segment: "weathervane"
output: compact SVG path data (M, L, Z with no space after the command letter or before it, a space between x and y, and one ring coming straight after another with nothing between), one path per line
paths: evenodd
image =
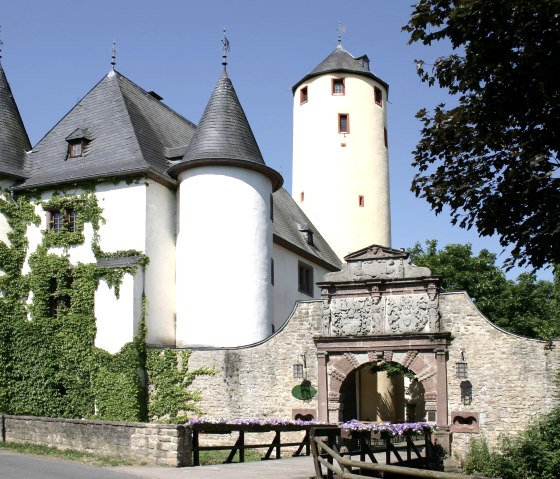
M342 36L346 29L342 24L343 23L339 22L338 27L338 44L341 45L342 41Z
M224 71L226 70L227 62L227 54L230 50L230 46L229 41L226 36L226 31L224 27L223 34L223 39L221 40L222 44L222 48L223 56L222 54L223 59L222 64L224 67Z
M113 41L112 48L112 60L111 62L113 72L115 70L116 60L116 43L117 42Z

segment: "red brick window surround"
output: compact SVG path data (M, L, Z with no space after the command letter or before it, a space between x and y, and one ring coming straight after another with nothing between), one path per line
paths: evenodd
M307 102L308 100L308 88L307 86L300 89L300 104L303 104Z
M374 92L375 102L377 105L382 107L383 105L383 96L382 91L380 88L376 87L374 87Z
M349 132L349 114L345 113L342 113L338 114L338 131L339 133L348 134Z
M345 95L345 82L343 78L333 78L332 81L332 95Z

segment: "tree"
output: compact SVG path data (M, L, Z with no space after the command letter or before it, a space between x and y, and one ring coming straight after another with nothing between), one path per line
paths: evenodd
M560 176L558 155L560 142L560 63L557 58L560 47L560 0L419 0L414 7L410 22L402 29L410 33L410 44L418 42L428 46L437 41L448 41L453 49L452 54L437 59L430 70L425 62L417 59L418 73L422 81L445 88L458 102L451 109L440 103L432 113L423 108L417 115L422 123L421 138L414 152L413 165L417 170L411 189L419 197L425 198L437 214L449 207L452 223L466 229L475 228L481 236L498 235L501 245L513 249L505 266L530 265L536 269L560 262Z
M486 317L499 326L511 332L529 337L548 339L560 337L560 272L556 271L554 283L537 279L534 274L522 273L515 281L506 279L504 272L496 265L496 255L484 249L477 256L473 255L471 244L451 244L438 251L436 240L426 241L426 249L417 243L410 251L412 261L417 265L429 267L433 274L442 276L442 287L444 291L466 291L474 301L477 307Z

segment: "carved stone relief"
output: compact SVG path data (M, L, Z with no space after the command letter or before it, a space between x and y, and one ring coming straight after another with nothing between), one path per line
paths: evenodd
M394 296L389 296L387 300L387 315L388 325L391 332L398 333L423 332L431 318L434 323L433 317L438 315L437 308L437 298L431 300L427 294L410 294L412 295Z
M333 299L331 306L331 317L330 328L331 334L337 336L360 335L370 334L372 318L372 300L368 297L359 297L357 298L347 298Z

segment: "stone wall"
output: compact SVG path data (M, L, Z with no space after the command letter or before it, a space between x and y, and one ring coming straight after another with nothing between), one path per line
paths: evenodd
M195 379L192 387L202 389L201 409L213 418L235 419L252 418L266 419L281 418L291 419L293 410L304 408L317 411L317 398L307 402L294 398L291 393L293 387L301 383L302 379L293 379L293 364L302 363L302 354L305 358L307 379L316 387L317 381L317 359L313 336L319 333L321 326L321 315L322 309L320 301L307 301L298 303L289 321L270 338L260 343L246 347L194 350L189 361L189 368L194 369L204 366L214 367L217 372L216 376L201 376Z
M554 381L556 373L560 370L560 341L554 341L551 346L544 341L525 338L503 331L485 318L477 309L466 293L448 293L440 295L440 310L445 328L451 332L453 339L449 348L448 371L448 397L450 413L457 412L470 413L479 423L480 433L484 434L492 446L500 434L521 431L530 423L553 408L556 389ZM461 358L462 349L468 366L468 380L472 386L472 404L463 405L460 388L462 380L456 377L455 365ZM473 433L454 432L453 437L453 449L458 452L463 451Z
M105 456L133 461L137 464L145 464L175 466L191 465L191 456L190 452L192 437L184 426L143 423L133 423L44 418L25 416L11 416L7 415L2 417L4 431L3 440L16 443L29 443L65 449L72 449Z
M488 321L477 309L465 293L446 293L440 295L440 308L443 330L451 332L452 337L447 364L448 406L450 423L453 411L476 417L476 427L463 429L477 432L453 432L453 450L460 454L465 451L469 438L483 433L493 446L500 433L521 431L533 420L552 409L554 402L554 377L560 366L560 342L554 342L550 350L546 342L520 337L501 330ZM305 353L308 379L317 388L317 351L312 337L321 334L322 307L319 300L298 303L289 321L272 337L256 345L232 349L194 350L189 367L214 366L217 372L216 376L196 378L193 387L202 389L202 408L209 417L232 419L253 417L268 419L277 417L292 418L294 410L304 408L317 412L317 397L308 403L295 399L290 391L299 381L293 378L292 365L301 361L301 355ZM472 385L472 404L464 405L461 399L460 380L456 378L455 363L461 359L461 349L468 364L468 380Z

